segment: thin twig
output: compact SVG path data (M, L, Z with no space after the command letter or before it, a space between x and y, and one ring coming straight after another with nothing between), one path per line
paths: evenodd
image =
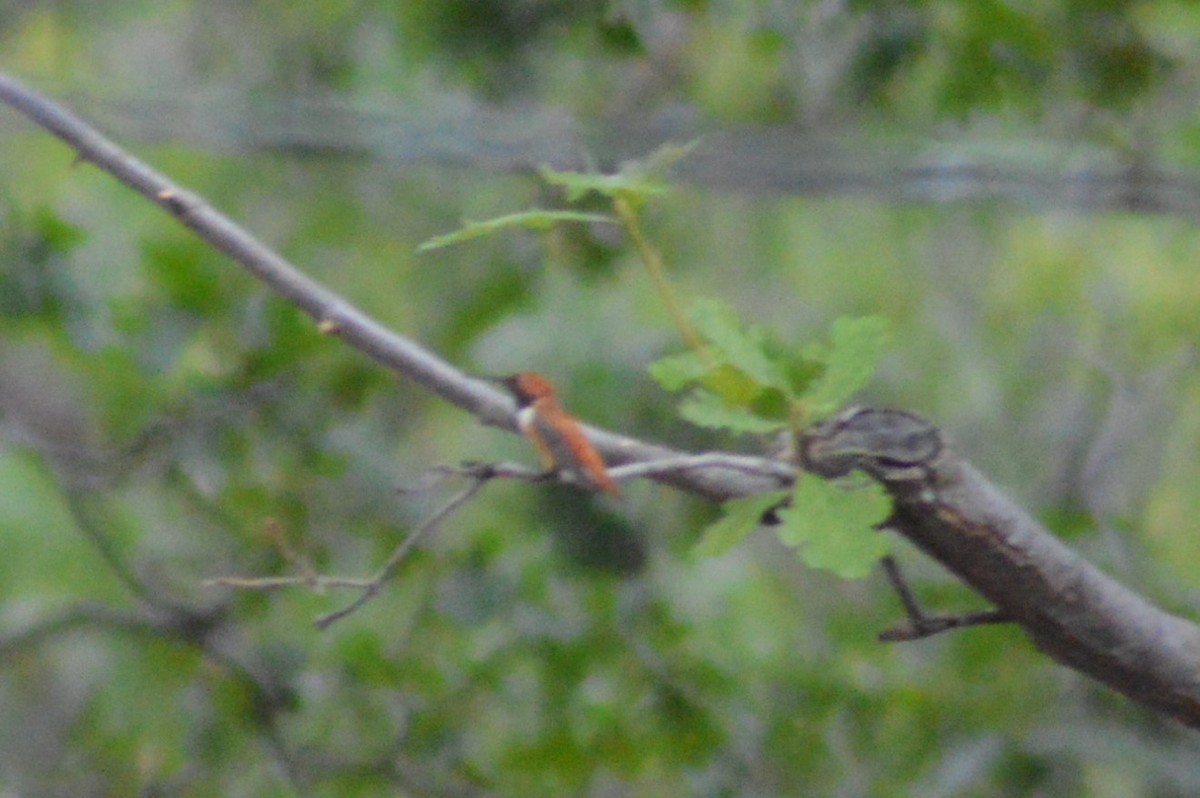
M1012 618L1005 612L998 610L985 610L947 616L931 616L925 613L918 603L897 562L890 554L881 559L881 564L891 585L899 597L909 619L908 625L885 630L878 635L880 642L897 642L921 639L950 630L971 626L1012 622Z
M928 616L918 625L903 626L885 630L878 635L877 639L882 642L903 642L927 638L948 631L972 626L1015 623L1014 619L1008 614L999 610L983 610L948 616Z
M414 494L426 491L436 486L449 477L463 477L484 482L497 478L513 479L522 481L539 482L558 478L556 471L536 470L522 464L506 462L490 463L468 461L457 465L439 465L424 473L415 485L398 488L398 492L406 494Z
M201 584L206 587L227 587L244 590L261 591L268 591L280 588L303 586L320 594L331 588L340 588L361 589L367 587L372 580L367 578L359 578L327 576L316 574L303 574L294 576L248 577L218 577L202 580Z
M702 469L718 469L772 479L781 487L795 481L796 470L794 466L778 461L761 458L715 452L696 455L682 455L607 468L608 475L615 480L620 481L643 477L652 477ZM534 482L556 480L565 484L577 485L568 475L554 470L537 470L521 464L506 462L493 463L465 462L457 466L447 465L438 466L424 473L416 484L399 488L399 493L414 494L431 489L450 476L487 480L497 478Z
M618 196L614 201L614 210L643 262L654 286L670 317L687 345L702 356L711 358L703 341L693 328L686 315L681 308L667 279L661 256L642 231L638 215L629 201Z
M0 660L19 654L61 634L83 628L90 628L149 635L155 637L182 640L205 649L209 632L223 621L224 615L220 609L212 610L143 608L134 610L113 607L90 601L80 603L26 626L23 630L0 638Z
M695 470L712 469L741 473L775 481L777 487L792 483L795 479L797 471L795 466L778 460L717 452L695 455L682 455L612 467L608 469L609 476L616 480L625 480L637 477L658 476Z
M913 593L901 571L898 563L892 555L886 555L881 560L881 565L889 582L897 594L905 610L910 621L917 623L926 616L920 607Z
M481 474L473 474L470 483L420 526L414 530L397 545L383 566L371 577L345 577L320 575L308 568L300 575L261 577L216 577L202 581L205 586L227 587L241 590L266 591L288 587L302 587L320 593L332 588L340 588L361 590L362 594L344 608L317 617L314 622L318 629L324 630L337 621L355 612L377 594L385 582L393 576L400 563L420 540L429 534L474 496L494 475L489 471Z
M337 621L353 613L375 596L381 587L394 573L403 559L421 538L430 533L458 509L468 501L486 484L487 480L479 479L472 482L423 524L406 537L395 549L385 564L363 587L363 593L354 601L340 610L320 616L314 622L318 629L324 630Z

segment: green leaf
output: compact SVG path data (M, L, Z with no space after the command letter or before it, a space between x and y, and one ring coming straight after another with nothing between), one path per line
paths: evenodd
M666 193L670 188L664 183L641 175L622 172L608 175L595 173L560 172L546 166L539 168L539 176L548 184L562 187L565 191L567 202L577 203L593 192L609 198L623 197L630 198L639 198Z
M768 337L763 343L764 352L775 364L784 377L790 390L786 393L791 398L802 396L809 392L814 383L825 372L826 348L818 342L812 342L797 349L794 345L785 344Z
M784 425L788 425L791 414L791 404L786 396L776 388L769 388L758 393L750 403L748 407L751 412L764 419L777 421Z
M677 391L699 380L711 370L711 365L697 352L687 352L661 358L648 366L648 373L667 391Z
M874 529L874 525L885 519L890 512L891 500L881 486L873 482L864 487L850 490L814 477L805 477L798 480L793 492L792 505L778 512L782 523L778 530L781 542L798 548L799 558L810 567L829 571L843 578L856 579L866 575L874 565L888 550L887 538Z
M92 307L84 307L86 300L82 301L66 255L83 243L87 237L84 232L63 220L47 209L40 209L27 222L15 207L4 204L0 211L0 320L13 321L25 317L39 317L43 321L61 325L66 314L76 311L92 319Z
M705 528L699 541L692 550L693 555L699 557L717 556L726 552L759 526L762 516L767 510L783 501L788 495L788 491L777 491L728 501L722 505L722 516L716 521Z
M817 420L836 412L847 399L868 383L889 343L890 332L888 320L877 316L858 318L842 318L833 323L827 366L809 394L805 397L812 419Z
M39 207L33 218L33 225L41 243L51 252L55 254L66 254L73 250L86 241L88 235L83 229L71 224L48 209Z
M625 163L617 173L608 175L594 173L560 172L544 165L539 168L539 175L546 183L564 188L568 202L578 202L593 192L612 199L622 198L637 207L649 196L666 193L671 187L662 179L671 166L691 151L698 142L694 141L683 145L667 143L645 157Z
M620 170L622 174L635 174L660 177L665 175L673 165L692 152L699 143L699 138L682 144L667 141L645 157L624 164Z
M698 389L683 400L680 405L680 413L685 419L698 426L730 430L741 433L767 433L786 428L786 423L763 418L747 410L731 407L717 395L708 390Z
M607 51L621 55L646 55L646 48L633 25L628 19L617 17L618 18L600 20L598 31L598 40Z
M459 230L429 239L417 247L417 252L426 252L490 234L505 228L520 227L538 230L548 230L556 223L565 222L598 223L617 223L612 217L602 214L556 210L533 209L478 222L467 222Z
M764 346L765 336L761 330L743 327L732 309L717 300L701 299L693 303L689 316L698 333L710 342L714 348L720 352L724 360L744 373L761 386L771 386L787 391L788 385L780 370L768 356Z
M732 365L723 363L718 358L717 365L704 375L701 381L704 387L719 397L730 407L747 408L762 391L762 385L744 372Z

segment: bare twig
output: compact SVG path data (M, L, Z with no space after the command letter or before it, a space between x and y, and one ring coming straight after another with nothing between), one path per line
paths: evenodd
M227 587L242 590L265 592L281 588L302 586L320 594L332 588L341 588L360 589L368 587L372 580L368 578L361 578L328 576L317 574L303 573L293 576L247 577L218 577L202 580L201 584L206 587Z
M0 661L25 653L30 649L61 634L85 627L93 627L126 631L141 631L147 627L145 619L130 612L116 610L90 603L85 603L67 609L27 625L24 629L0 638Z
M1013 619L1007 614L999 610L984 610L953 615L937 616L923 616L920 622L885 630L877 635L880 642L904 642L927 638L944 632L973 626L1012 623Z
M473 496L485 483L498 478L537 481L561 478L557 472L536 470L518 463L465 463L459 466L440 466L427 472L416 485L402 489L408 494L430 489L449 476L467 477L470 484L399 544L383 567L369 579L322 575L315 572L290 546L277 524L269 520L264 531L287 561L296 565L301 572L292 576L249 577L220 577L204 580L203 585L258 591L301 586L318 593L334 588L347 588L364 591L357 599L342 609L318 617L314 624L322 630L354 612L375 596L419 539L427 535ZM614 478L621 479L701 468L747 469L750 473L771 476L781 481L795 478L791 467L771 460L765 469L758 459L715 453L695 456L681 456L609 469Z
M508 462L490 463L468 461L456 466L448 465L437 466L423 474L417 484L398 489L401 493L411 494L420 493L433 487L450 477L463 477L482 482L486 482L496 478L533 482L541 482L559 478L557 472L535 469L521 464Z
M385 582L393 576L402 561L421 539L431 533L478 492L495 475L489 470L474 475L469 484L397 545L383 566L372 577L362 578L319 575L304 563L299 575L264 577L220 577L204 580L203 585L255 591L266 591L288 587L304 587L318 593L334 588L359 589L363 593L351 603L339 610L319 616L314 622L317 628L324 630L337 621L355 612L377 594Z
M94 602L82 602L29 624L22 630L0 638L0 661L26 654L29 650L70 632L96 630L169 641L195 650L224 673L243 683L256 698L257 720L265 724L266 733L289 769L294 759L283 745L276 714L293 704L289 686L280 680L278 669L267 666L252 652L246 653L233 648L215 632L227 617L221 608L208 611L185 608L173 609L155 608L121 609Z
M340 610L320 616L314 622L317 627L322 630L326 629L335 622L353 613L376 595L381 587L394 573L403 559L422 537L429 534L458 509L473 497L486 483L486 479L478 479L470 482L467 487L454 497L423 524L412 532L396 547L383 567L363 587L363 593L354 601Z
M608 468L609 476L618 481L682 473L691 470L714 469L774 480L778 488L795 481L796 467L776 460L725 453L714 452L696 455L681 455ZM416 493L429 489L450 475L484 480L498 478L534 482L557 480L570 485L569 476L553 471L536 470L520 464L504 462L496 463L467 462L457 466L439 466L425 473L417 483L400 489L404 493Z
M384 583L392 577L403 560L418 542L436 529L459 508L467 503L494 475L489 468L486 473L473 474L469 485L458 493L396 546L388 559L374 575L369 577L325 576L305 567L297 576L219 576L203 582L206 587L225 587L243 590L274 590L280 588L303 587L320 594L331 588L346 588L363 591L359 597L337 611L324 614L312 622L320 629L325 629L355 611L378 594Z
M773 490L794 482L798 470L794 465L773 459L717 452L696 455L681 455L608 468L609 476L618 481L641 477L657 477L707 469L712 469L724 472L738 473L774 481Z
M885 630L877 636L881 642L894 642L916 640L954 629L977 625L1004 623L1013 621L1006 613L998 610L985 610L947 616L930 616L923 611L911 590L896 560L890 554L880 560L885 574L903 604L909 619L908 625Z

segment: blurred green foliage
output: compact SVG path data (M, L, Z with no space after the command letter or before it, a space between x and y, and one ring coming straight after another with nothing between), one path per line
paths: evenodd
M493 485L409 559L376 600L322 633L310 621L350 599L341 592L244 593L203 586L211 576L371 573L443 497L395 493L437 463L531 458L521 439L483 428L337 344L163 214L0 109L0 712L0 792L24 795L556 795L1184 796L1200 791L1191 737L1039 656L1015 629L984 628L895 648L874 640L901 612L881 577L854 584L802 568L768 536L750 537L715 558L687 556L717 509L650 485L633 486L616 507L526 484ZM625 116L651 122L686 113L714 129L763 122L834 136L917 137L934 153L959 134L1005 157L1044 159L1047 140L1074 142L1157 175L1200 163L1194 110L1200 86L1200 16L1186 2L1016 3L934 0L891 3L643 2L161 3L126 1L0 5L0 65L72 103L143 101L142 139L127 144L382 321L470 369L494 374L534 367L553 376L580 417L634 434L696 449L731 445L723 436L683 424L644 368L679 345L629 246L602 226L508 233L417 256L417 244L463 223L545 203L535 178L413 159L384 163L291 142L277 130L239 128L240 150L204 146L223 115L189 117L198 140L163 140L158 122L200 100L287 109L292 98L332 94L369 109L423 108L428 96L561 110L582 127ZM1197 406L1198 234L1190 219L1138 214L1031 213L996 203L911 206L864 197L751 197L712 189L677 190L646 205L643 222L685 296L714 296L788 342L821 338L836 317L883 315L893 326L893 350L862 399L926 413L955 437L956 446L1022 501L1071 533L1071 544L1157 602L1196 615ZM967 591L899 542L893 543L923 601L944 611L977 606ZM470 131L449 128L444 136L470 151ZM293 552L271 543L276 524Z

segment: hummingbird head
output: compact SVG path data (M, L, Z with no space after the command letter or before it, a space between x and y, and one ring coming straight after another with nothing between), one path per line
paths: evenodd
M544 376L535 372L521 372L498 380L516 397L518 406L522 408L527 407L542 399L555 397L555 390L552 383Z

